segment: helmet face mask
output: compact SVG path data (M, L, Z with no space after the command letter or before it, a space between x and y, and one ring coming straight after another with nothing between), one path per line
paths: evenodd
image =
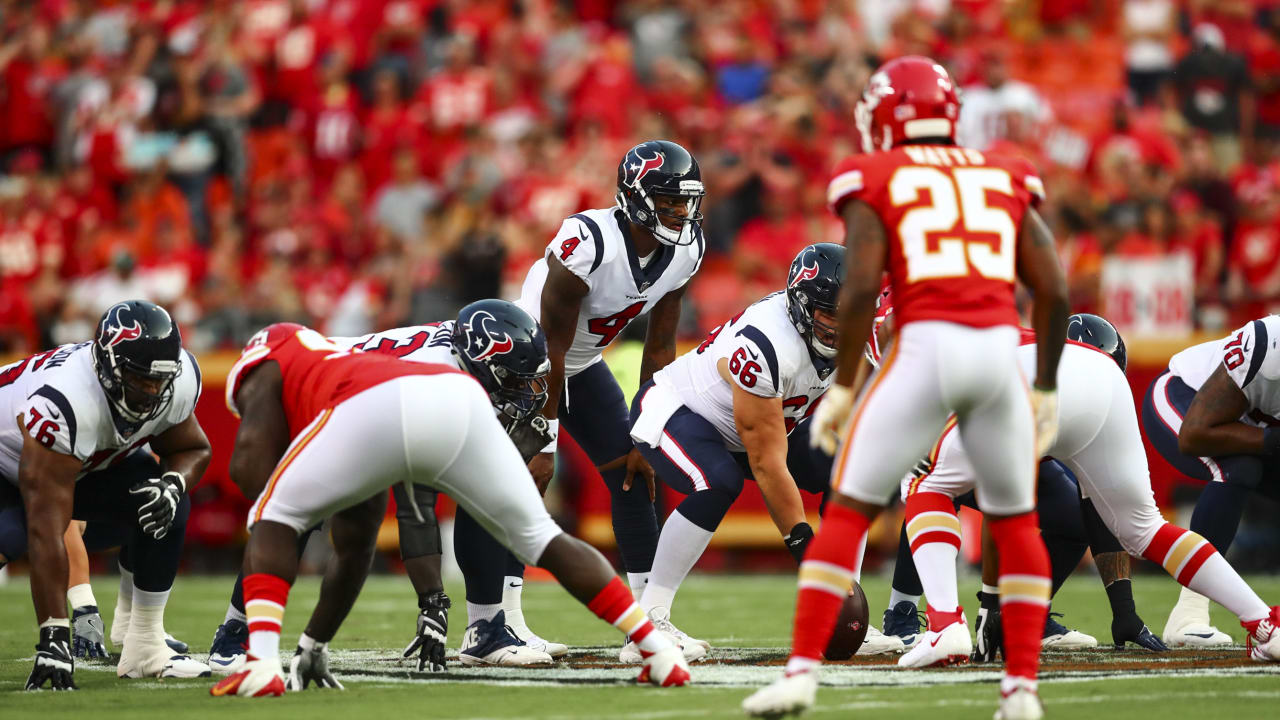
M660 242L667 245L684 246L696 242L696 228L703 218L700 209L705 192L697 162L685 149L675 143L660 140L644 142L629 150L618 167L616 203L630 221L645 228Z
M819 243L805 247L794 259L789 272L786 294L788 315L794 327L804 340L814 360L823 366L820 371L828 371L838 349L838 327L836 321L836 313L843 280L844 247L831 243Z
M176 325L162 308L146 301L128 301L109 308L100 320L92 347L92 357L99 382L115 413L129 425L139 425L158 416L167 409L174 396L174 382L181 374L181 339Z
M482 300L464 307L460 312L453 331L453 352L465 370L480 382L505 429L509 432L517 425L541 410L547 400L550 365L544 333L539 325L528 313L511 303L499 300Z

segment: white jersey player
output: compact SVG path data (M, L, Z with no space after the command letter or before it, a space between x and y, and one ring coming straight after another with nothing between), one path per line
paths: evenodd
M830 463L815 464L809 451L806 418L831 383L836 343L835 313L843 275L844 247L826 242L804 248L792 263L787 290L769 295L714 330L700 346L675 360L642 386L633 405L631 437L668 486L687 495L664 525L650 581L640 601L649 616L667 621L677 589L704 550L749 476L757 482L785 544L799 562L813 533L806 520L799 489L823 494L828 486ZM639 662L638 652L629 659Z

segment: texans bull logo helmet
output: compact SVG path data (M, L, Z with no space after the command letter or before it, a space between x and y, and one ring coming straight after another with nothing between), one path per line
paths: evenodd
M180 375L182 346L179 329L167 312L159 306L142 299L118 303L107 310L99 321L92 346L92 355L97 377L115 413L128 424L140 424L156 417L168 407L174 392L174 380Z
M664 140L655 140L642 143L630 149L618 166L616 202L630 221L649 230L659 242L668 245L684 246L695 242L698 225L703 218L700 208L705 191L697 161L688 151L676 143Z
M818 243L803 248L791 264L786 291L788 315L793 325L805 340L813 359L825 367L836 355L836 328L833 324L815 319L815 312L820 311L834 319L844 276L843 264L845 247L832 243Z
M541 410L546 401L550 366L545 335L540 326L527 312L510 302L492 299L471 303L461 310L455 324L452 339L453 352L467 372L477 379L488 394L503 425L508 430Z

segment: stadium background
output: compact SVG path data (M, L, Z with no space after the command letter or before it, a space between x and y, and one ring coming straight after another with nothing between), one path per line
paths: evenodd
M338 336L445 318L474 298L515 296L524 274L568 213L611 203L617 160L637 140L661 137L681 142L699 158L707 185L708 258L687 296L680 338L690 343L744 305L782 285L789 260L804 243L840 238L840 225L823 207L827 171L858 145L851 110L872 67L891 56L926 53L948 66L965 91L960 140L977 148L1025 154L1042 170L1049 198L1043 212L1057 236L1076 311L1103 312L1127 335L1136 397L1180 348L1275 309L1280 297L1280 0L949 0L817 1L401 0L5 1L0 8L0 358L89 337L97 315L120 298L145 297L171 308L204 369L205 391L197 412L215 445L215 462L198 489L188 536L187 569L226 570L237 564L246 502L225 476L235 425L223 407L221 379L247 336L268 322L293 319ZM611 546L607 496L586 459L571 446L563 452L551 504L565 524L603 547ZM748 490L700 567L789 564L757 493ZM1275 567L1275 507L1259 502L1232 551L1242 569ZM1197 494L1152 455L1156 499L1172 514ZM625 387L635 387L636 347L623 343L609 356ZM881 545L896 541L895 527L877 536Z

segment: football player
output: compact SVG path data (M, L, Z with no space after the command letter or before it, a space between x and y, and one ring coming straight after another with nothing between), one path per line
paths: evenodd
M889 61L871 76L855 114L866 153L841 162L828 188L829 203L846 225L847 274L838 311L839 347L835 380L812 418L811 440L832 453L841 447L833 477L834 497L801 565L792 652L784 677L743 701L744 710L753 715L776 715L803 710L814 703L821 657L856 568L869 524L891 497L901 479L936 440L952 413L980 480L976 493L999 547L1006 658L998 718L1039 718L1043 713L1036 690L1040 643L1050 591L1049 564L1034 512L1034 479L1037 451L1052 444L1055 434L1057 365L1065 337L1067 314L1066 285L1051 235L1035 209L1043 194L1042 183L1026 161L986 154L954 144L959 98L948 72L929 58L909 56ZM862 347L872 328L884 270L888 270L898 327L893 349L850 419ZM1034 301L1032 317L1040 342L1034 388L1029 393L1016 361L1019 334L1013 287L1017 278L1030 288ZM929 625L938 631L964 621L958 604L938 604Z
M122 558L133 571L129 583L130 609L116 673L121 677L195 677L209 674L209 667L170 649L165 642L163 611L178 568L189 509L187 490L199 481L211 457L210 445L193 412L201 389L200 372L193 355L183 349L178 328L164 309L146 301L128 301L111 306L98 323L93 341L61 346L0 369L0 403L10 420L0 425L0 505L8 509L0 517L9 528L0 538L23 540L0 549L6 560L30 552L32 593L39 625L39 645L27 688L74 689L70 620L67 616L68 560L64 537L72 519L88 521L88 533L97 537L90 549L123 545ZM16 522L26 533L11 531Z
M515 304L499 300L482 300L462 308L456 320L400 328L358 337L328 339L338 346L396 357L407 361L448 365L473 375L486 388L507 433L523 441L535 433L530 419L545 401L548 364L545 336L535 321ZM466 665L536 666L549 664L569 650L562 644L545 641L527 628L518 596L505 592L507 567L518 562L462 508L457 509L454 529L455 551L466 582L468 625L459 659ZM434 512L437 491L418 484L409 489L397 484L391 491L396 499L401 558L418 597L419 611L416 635L404 655L419 654L418 670L443 671L450 601L444 590L440 572L441 539ZM244 662L244 644L248 638L243 605L242 578L238 578L228 615L216 633L209 663L219 675L236 672ZM335 583L348 576L346 566L368 568L359 544L340 547L334 549L342 554L330 567ZM317 606L310 628L328 625L326 605ZM489 347L489 333L502 333L508 340ZM255 498L262 488L245 488L246 495ZM545 446L545 442L530 450L529 455ZM415 505L422 513L421 521L414 513Z
M844 248L831 242L804 247L791 264L787 289L767 296L712 331L701 345L676 359L641 386L632 405L631 437L666 484L687 496L664 523L650 579L641 598L641 606L660 629L667 629L675 594L742 489L745 475L757 482L775 524L798 564L813 534L801 502L800 489L823 494L828 483L829 468L816 469L805 432L796 432L829 385L836 348L835 312L843 278ZM640 662L640 652L628 645L622 661ZM693 646L684 648L699 658L708 648Z
M541 259L528 272L518 304L540 322L546 333L551 363L548 400L542 412L555 432L561 422L600 470L610 492L613 529L633 593L639 598L650 571L658 539L658 524L653 502L653 469L630 441L628 404L608 367L602 361L602 353L636 317L650 313L640 370L641 383L675 359L676 333L685 286L700 266L705 251L700 208L705 192L698 164L691 154L672 141L647 141L630 149L618 166L616 206L579 212L566 218ZM554 441L529 464L539 488L544 490L554 470ZM636 487L635 476L640 475L649 488Z
M1273 315L1252 321L1225 338L1196 345L1173 356L1168 369L1149 386L1143 405L1143 423L1153 447L1180 473L1206 483L1190 521L1190 529L1209 541L1221 553L1226 553L1233 540L1250 493L1256 491L1280 499L1280 484L1273 479L1280 468L1280 349L1280 317ZM1185 587L1166 624L1162 637L1170 646L1210 646L1230 644L1232 638L1209 623L1208 598Z
M212 695L278 696L286 690L277 648L288 594L298 568L296 546L300 534L330 516L333 534L349 545L371 548L376 529L367 522L383 492L394 484L424 484L446 493L523 561L546 568L597 615L640 641L647 658L639 680L664 687L688 683L688 667L679 649L651 625L624 584L595 549L563 533L548 514L518 450L507 438L488 393L475 378L446 365L403 362L384 355L341 348L311 329L289 323L270 325L252 338L227 378L228 407L242 418L230 469L240 487L263 486L250 512L243 583L249 631L249 657L242 670L221 680L211 690ZM323 585L320 603L332 603L336 611L325 634L308 628L296 670L304 686L310 680L330 686L326 647L359 588ZM484 335L481 356L511 340L492 327Z

